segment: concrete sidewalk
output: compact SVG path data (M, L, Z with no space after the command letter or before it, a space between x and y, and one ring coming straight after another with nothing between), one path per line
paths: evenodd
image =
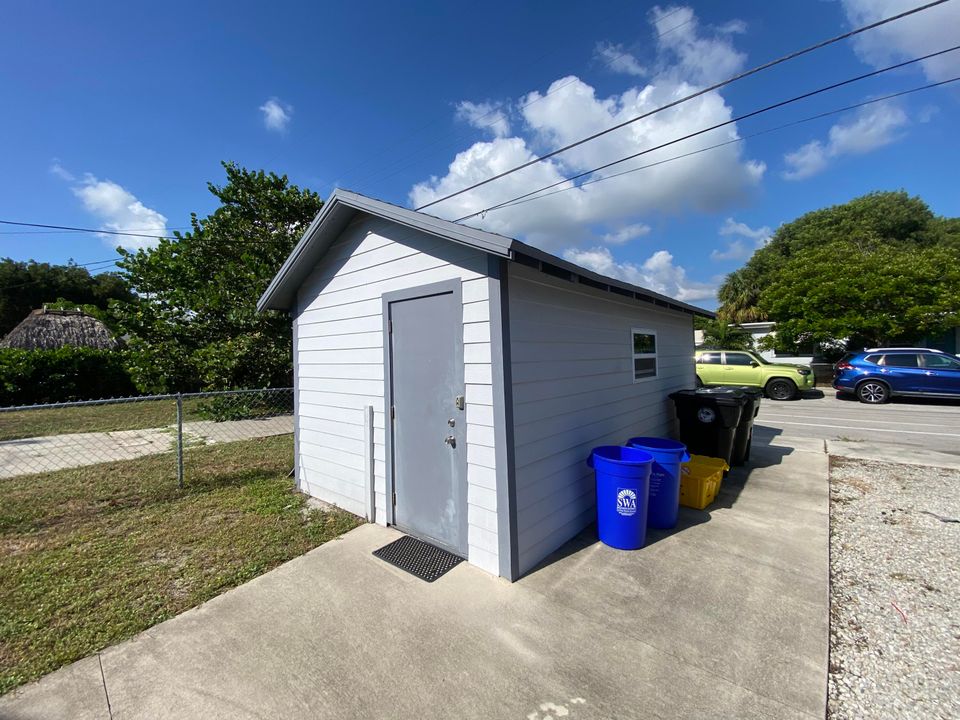
M752 472L734 471L709 513L683 509L681 526L670 533L654 533L645 549L634 552L614 551L585 534L512 586L464 563L429 585L371 556L371 551L399 536L394 531L369 524L137 637L0 698L0 719L112 718L454 718L724 718L824 718L828 632L828 460L821 447L818 453L779 447L755 448Z

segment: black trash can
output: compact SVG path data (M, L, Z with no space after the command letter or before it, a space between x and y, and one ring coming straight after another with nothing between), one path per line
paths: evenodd
M745 402L736 431L731 466L742 466L749 460L752 442L753 425L759 411L763 393L761 389L750 387L737 387L745 396Z
M727 464L731 464L737 430L746 400L746 395L739 389L720 387L676 391L669 396L674 402L680 427L680 438L690 453L723 459Z

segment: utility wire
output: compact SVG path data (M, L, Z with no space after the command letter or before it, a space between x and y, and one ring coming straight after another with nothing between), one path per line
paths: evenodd
M156 239L164 239L178 241L178 238L170 236L145 234L130 232L113 231L97 229L75 227L35 223L17 222L5 220L0 220L0 224L42 228L53 228L60 230L78 233L91 234L105 234L121 236L129 236ZM271 241L267 240L245 239L240 239L235 241L249 244L264 245L272 245ZM38 234L47 234L45 233L35 233Z
M93 261L85 263L68 263L65 267L85 267L89 268L95 265L103 265L104 267L108 264L116 263L118 259L108 259L110 260ZM45 282L47 281L43 279L38 279L0 288L0 292L4 292L10 290ZM102 267L94 268L94 270L104 269ZM42 263L46 265L51 263Z
M459 222L485 213L517 200L525 198L592 174L627 161L749 118L852 83L960 49L960 44L950 48L932 53L867 73L814 90L735 117L728 120L674 139L571 176L495 205L459 218L453 222Z
M85 228L34 223L0 220L0 224L26 227L41 228L88 233L106 234L110 235L138 237L144 238L176 240L176 238L171 236L157 235L106 230L97 230Z
M391 178L403 171L409 164L409 160L422 156L423 152L437 146L441 140L428 143L424 146L392 161L388 165L373 173L362 177L357 183L358 185L371 181L381 181ZM541 101L565 88L571 84L578 81L579 77L573 77L567 81L520 105L515 109L519 112ZM601 66L601 70L610 66L618 60L631 53L635 43L625 50L606 61ZM686 21L680 23L655 36L653 40L657 40L693 22L695 18L692 17ZM501 101L489 110L478 117L477 121L497 112L508 105L508 101ZM459 133L453 137L452 141L445 144L441 149L447 149L455 146L457 141L466 137L468 133ZM495 125L499 120L495 120L479 125L474 125L474 128L482 131ZM661 18L661 22L667 18L685 9L680 7Z
M750 69L664 105L540 156L467 187L415 208L420 211L465 193L577 147L609 133L669 109L767 69L864 32L942 4L949 0L935 0L929 3L833 37Z
M736 138L634 168L584 182L578 185L558 189L541 195L508 201L487 209L484 212L525 204L571 190L612 179L723 147L802 124L910 94L960 81L960 75L946 80L917 87L828 111Z

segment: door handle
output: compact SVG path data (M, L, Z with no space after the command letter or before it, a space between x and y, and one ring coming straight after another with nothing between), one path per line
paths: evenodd
M456 440L455 436L451 435L448 435L444 440L444 442L452 447L456 447Z

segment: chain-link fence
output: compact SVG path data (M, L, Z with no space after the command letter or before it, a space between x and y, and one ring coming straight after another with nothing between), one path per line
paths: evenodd
M170 467L180 487L189 473L189 450L203 446L293 434L293 388L266 389L158 395L0 408L0 479L77 468L166 454L170 456Z

